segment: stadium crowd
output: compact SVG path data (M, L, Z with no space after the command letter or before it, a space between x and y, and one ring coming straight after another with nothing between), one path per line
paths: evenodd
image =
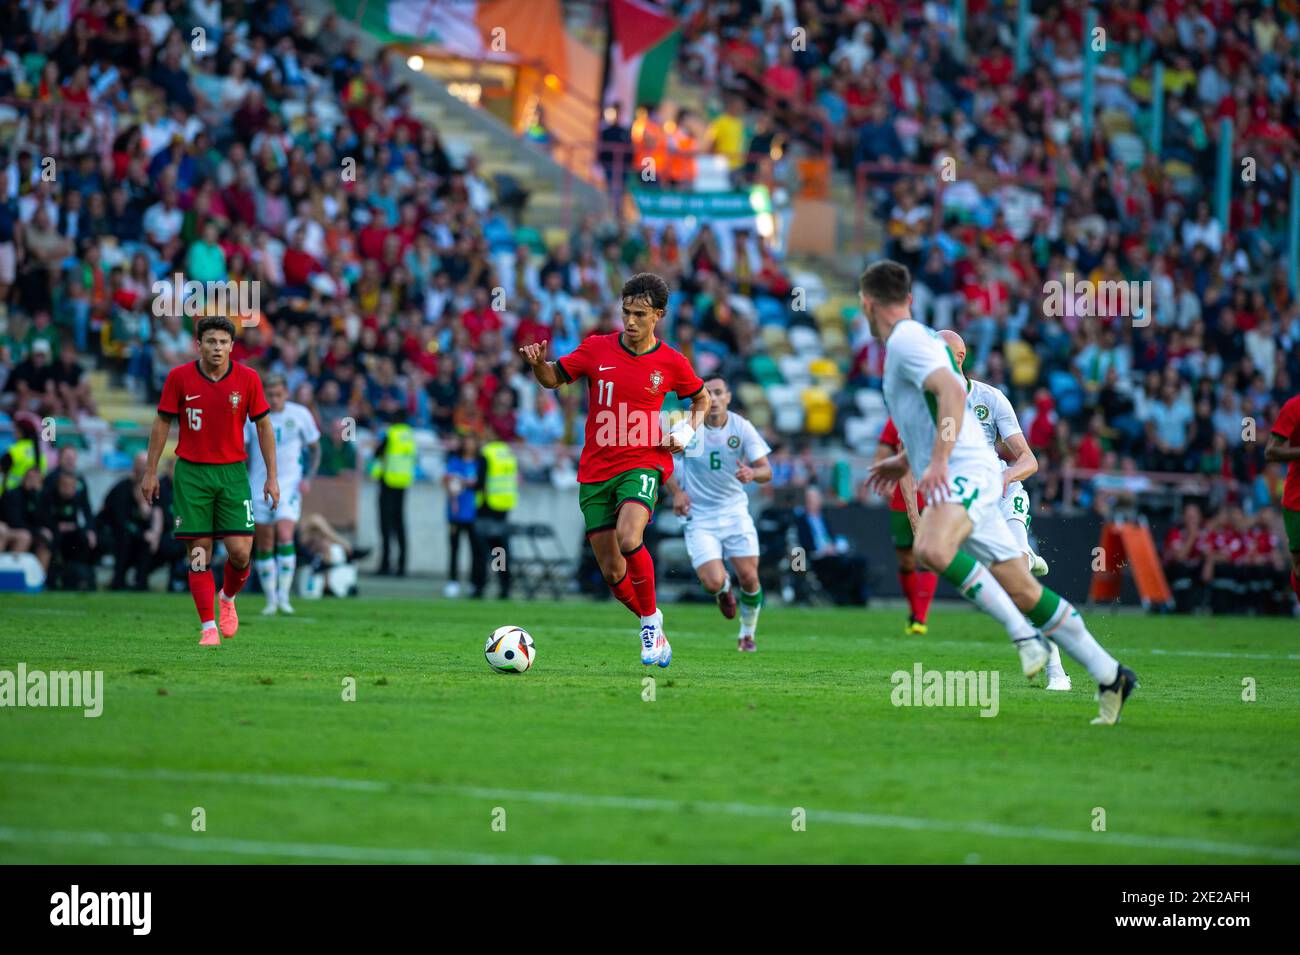
M662 333L705 374L752 382L766 327L819 329L813 317L792 307L792 273L753 233L652 227L587 216L549 247L499 204L477 161L412 116L408 68L395 54L365 58L329 17L316 24L291 0L20 0L0 12L0 422L26 414L82 420L97 413L85 371L98 364L145 401L154 401L167 370L192 354L190 315L156 314L178 274L191 281L258 282L260 306L240 337L235 358L287 377L292 395L317 415L325 447L324 473L357 464L343 421L372 431L399 420L434 432L446 445L490 431L519 447L526 478L573 470L584 410L581 390L539 391L516 354L518 345L549 338L552 356L570 351L586 334L615 330L620 283L642 269L663 274L675 290ZM1195 472L1213 477L1210 509L1277 507L1283 475L1255 443L1300 380L1300 302L1287 286L1284 262L1288 169L1300 166L1300 29L1294 3L1099 3L1107 45L1099 63L1092 137L1085 140L1080 109L1082 2L1037 3L1027 72L1014 73L1014 5L969 1L963 59L947 4L810 0L672 3L685 26L679 64L719 105L711 120L678 117L692 144L724 155L739 181L760 181L824 144L888 230L886 252L915 270L918 317L966 336L969 371L1010 394L1043 467L1032 491L1038 508L1109 506L1105 472ZM860 317L847 320L853 355L833 426L817 439L768 425L777 489L827 481L811 445L838 442L856 390L878 387L883 355ZM1154 299L1144 328L1125 315L1042 314L1042 289L1070 273L1081 279L1150 281ZM1219 119L1235 121L1238 156L1254 159L1252 181L1235 184L1228 230L1210 215ZM1164 62L1165 132L1159 157L1143 147L1155 61ZM634 141L624 116L600 134L610 144ZM917 172L954 160L956 182Z

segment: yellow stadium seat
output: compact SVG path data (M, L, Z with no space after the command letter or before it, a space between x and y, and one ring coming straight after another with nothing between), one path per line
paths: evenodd
M1041 362L1031 346L1021 340L1014 340L1004 344L1004 353L1009 370L1009 376L1013 384L1020 387L1032 386L1038 379Z
M808 433L820 435L830 433L834 426L835 417L833 400L829 391L819 387L810 387L803 389L801 397L804 408L804 428Z

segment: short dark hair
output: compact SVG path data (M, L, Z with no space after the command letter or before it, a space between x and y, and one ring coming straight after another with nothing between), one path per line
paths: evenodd
M895 261L886 259L870 264L860 277L859 287L862 294L885 305L898 305L905 304L911 288L911 278L909 269L904 265Z
M667 283L659 275L648 272L642 272L632 276L623 286L621 292L622 299L647 297L653 309L666 309L670 292Z
M201 342L205 334L209 331L223 331L233 340L236 334L234 325L227 317L218 315L202 317L197 323L195 330L195 340Z

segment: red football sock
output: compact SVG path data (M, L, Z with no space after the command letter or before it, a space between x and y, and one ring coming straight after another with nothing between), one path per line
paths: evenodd
M910 610L910 614L914 619L916 614L916 598L914 592L914 587L916 575L913 571L905 571L900 569L898 572L898 577L902 591L908 601Z
M627 564L627 578L635 595L637 611L640 616L652 616L657 608L655 589L655 572L652 559L647 548L642 544L632 551L623 553Z
M206 569L202 571L190 570L188 574L189 580L189 587L202 624L214 622L215 618L214 602L215 598L215 583L211 571Z
M938 575L932 571L917 571L914 576L913 589L915 600L913 614L919 622L924 623L937 586Z
M635 614L639 615L637 600L630 581L627 571L616 583L608 583L609 588L616 598Z
M242 588L250 575L251 562L240 569L236 569L228 558L224 566L222 591L227 598L234 598Z

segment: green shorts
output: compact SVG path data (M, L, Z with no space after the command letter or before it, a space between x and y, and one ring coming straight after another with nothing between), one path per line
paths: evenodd
M173 480L174 492L174 536L178 539L237 536L253 536L254 520L247 466L245 462L218 464L195 463L177 459Z
M906 511L890 511L890 533L895 549L912 549L914 538L912 526Z
M579 504L583 514L588 536L599 531L614 528L617 522L618 509L626 502L631 501L646 507L652 516L656 507L662 474L655 468L636 468L621 473L605 481L580 484Z
M1294 510L1282 507L1282 514L1287 537L1289 550L1293 552L1300 552L1300 510Z

